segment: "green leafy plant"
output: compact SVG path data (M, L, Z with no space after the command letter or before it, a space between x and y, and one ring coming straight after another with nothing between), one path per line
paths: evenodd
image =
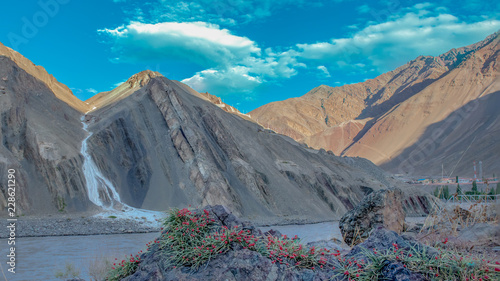
M478 194L478 192L479 194L477 185L476 181L473 181L472 185L472 189L471 190L474 194Z
M206 209L201 215L186 209L172 211L164 223L165 231L163 237L153 243L159 243L160 248L168 252L167 257L168 263L174 266L187 266L193 268L197 268L215 257L228 251L238 244L247 249L258 252L271 259L273 263L277 263L295 267L322 268L326 263L326 256L339 254L339 252L333 253L324 248L319 249L313 248L308 249L301 244L297 237L291 239L285 236L281 237L268 236L264 237L256 237L248 230L243 230L235 226L231 228L224 226L216 225Z
M65 211L65 207L67 206L65 202L63 197L59 196L57 196L57 202L58 210L59 212L63 212Z

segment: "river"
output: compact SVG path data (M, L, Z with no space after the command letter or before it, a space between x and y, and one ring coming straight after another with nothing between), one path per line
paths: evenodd
M105 257L112 260L116 257L120 258L126 255L135 254L145 249L145 244L155 239L159 233L146 233L144 234L128 234L106 235L80 236L38 237L16 238L16 274L7 272L7 261L8 247L6 239L0 239L0 264L8 281L39 281L61 280L55 277L58 270L64 272L67 263L75 266L80 272L79 277L90 281L89 268L96 266L91 263L98 261L102 264ZM301 238L303 243L334 238L340 238L340 232L338 228L338 222L323 223L303 225L275 226L273 228L290 237L297 235ZM272 227L262 227L261 230L266 231ZM0 281L5 279L0 270Z
M16 273L14 274L7 272L7 249L8 247L6 239L0 239L0 254L1 266L8 281L37 281L64 280L56 278L56 272L59 270L64 272L67 263L75 266L80 272L79 277L90 281L89 269L93 261L105 259L103 258L122 257L126 255L135 254L145 249L145 244L155 239L158 233L147 233L143 234L129 234L107 235L79 236L41 237L16 238ZM5 279L0 270L0 281Z

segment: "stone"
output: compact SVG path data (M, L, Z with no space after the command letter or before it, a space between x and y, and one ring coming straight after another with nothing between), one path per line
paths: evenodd
M380 274L384 277L378 280L404 281L423 281L427 279L419 273L415 273L411 271L406 268L400 262L396 262L385 260L384 265L381 270Z
M355 257L357 259L362 259L367 260L366 255L367 250L372 251L383 252L393 250L393 244L397 245L400 250L407 251L413 250L425 251L430 258L432 258L438 255L438 251L435 249L418 242L412 238L407 236L406 237L398 235L396 232L386 229L381 226L379 226L371 232L368 238L363 242L353 247L346 257L347 258Z
M498 245L500 244L500 225L496 224L481 223L477 223L460 231L459 236L453 239L454 240L466 243L488 243L486 244L492 243Z
M369 232L375 227L379 225L389 230L392 230L398 233L402 232L406 214L402 206L402 191L396 188L394 189L374 191L364 198L357 206L346 213L340 220L339 225L344 241L349 245L355 245L361 242L368 237Z

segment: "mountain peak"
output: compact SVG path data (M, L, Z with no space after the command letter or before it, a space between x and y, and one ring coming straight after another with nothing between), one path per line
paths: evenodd
M144 86L153 78L158 77L164 77L161 73L149 70L145 70L131 76L126 82L129 86L129 88L143 87Z
M59 82L40 65L36 65L31 61L16 51L0 43L0 56L6 57L15 63L19 67L46 85L53 93L56 97L80 112L85 112L87 109L87 105L77 98L67 86Z
M454 48L439 56L420 56L397 68L364 82L332 88L327 86L321 85L308 92L304 96L264 105L250 112L253 119L279 133L286 135L317 149L322 148L344 156L357 156L369 159L376 164L383 164L389 171L396 172L407 164L420 174L432 174L443 166L456 166L456 173L467 173L468 164L478 158L492 167L499 168L491 152L499 146L486 146L498 139L494 132L496 116L490 107L498 107L499 77L499 69L500 33L498 32L477 43L458 48ZM411 152L426 149L430 135L435 134L436 130L456 133L446 133L439 137L432 137L433 151L426 152L418 162L408 164L407 159L414 161ZM455 157L467 149L473 140L468 136L473 136L475 143L459 163ZM467 117L460 117L464 112L468 112ZM475 114L470 110L473 105Z
M98 94L85 101L88 106L89 106L91 111L108 105L129 96L141 88L147 85L153 78L158 77L163 77L163 75L158 72L153 71L149 70L145 70L131 76L129 79L114 89L110 91L98 93Z

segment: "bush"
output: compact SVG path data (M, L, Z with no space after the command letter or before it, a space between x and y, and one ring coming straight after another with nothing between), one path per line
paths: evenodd
M473 181L472 186L472 187L471 191L475 194L479 194L476 181Z
M169 252L169 256L168 261L174 266L185 266L196 268L218 255L222 254L233 248L233 243L239 244L245 249L256 251L273 260L273 263L279 263L301 267L313 268L317 266L321 267L326 261L323 255L330 254L330 250L324 249L306 248L299 242L297 238L289 239L285 236L281 238L269 236L266 238L253 236L249 230L240 230L237 226L230 228L214 224L214 220L210 218L208 210L204 210L204 214L197 214L185 209L172 211L164 223L166 231L165 235L158 241L160 248Z
M57 270L55 274L55 277L60 279L77 278L78 278L80 274L80 270L76 269L74 265L68 262L67 261L64 270L65 271L59 270Z
M440 188L436 187L434 191L434 196L441 199L449 199L450 197L449 190L448 186L447 186Z

